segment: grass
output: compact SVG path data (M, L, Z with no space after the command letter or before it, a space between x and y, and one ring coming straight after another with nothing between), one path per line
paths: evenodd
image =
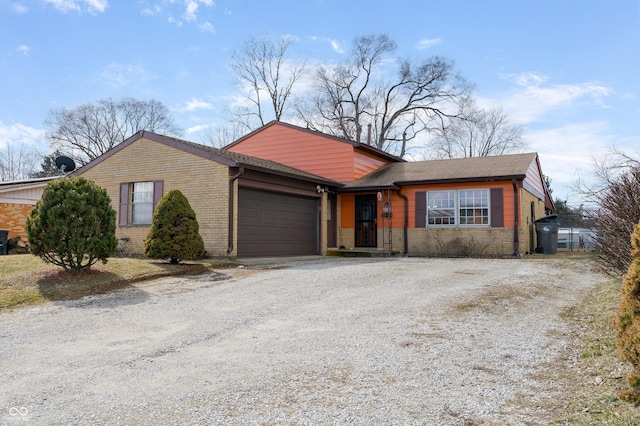
M215 266L224 266L224 264L208 261L197 261L175 265L165 262L139 258L130 258L118 257L110 258L107 264L96 263L88 272L81 273L65 272L59 267L46 263L37 257L30 255L9 255L0 257L0 311L45 303L50 301L71 300L94 294L99 294L127 287L136 282L166 276L203 273Z
M578 369L565 379L571 382L567 396L568 408L563 415L565 424L586 425L640 425L640 408L619 400L617 396L618 391L626 387L626 378L631 371L631 367L620 361L617 350L611 321L617 310L620 298L620 279L607 278L596 286L582 301L579 305L569 310L565 317L574 326L576 338L573 357L577 361Z

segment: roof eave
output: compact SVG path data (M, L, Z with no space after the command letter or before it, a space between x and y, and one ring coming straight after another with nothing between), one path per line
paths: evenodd
M498 176L476 177L453 178L439 179L408 180L404 181L396 181L395 184L399 186L419 185L428 184L458 183L481 182L486 182L510 180L515 179L520 180L524 179L526 175L522 174L515 175L504 175Z
M367 186L350 187L346 186L339 189L342 192L368 192L372 191L391 190L397 190L395 191L402 189L396 185L365 185Z
M240 162L236 162L232 167L241 168L254 171L261 172L273 175L301 180L309 182L331 186L337 188L343 186L343 184L339 182L328 179L318 176L305 176L293 173L289 173L285 171L271 169L250 164Z

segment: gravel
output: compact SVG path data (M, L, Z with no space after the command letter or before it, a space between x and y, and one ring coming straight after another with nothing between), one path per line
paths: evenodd
M166 278L140 284L112 293L0 314L0 424L92 425L223 424L369 424L528 425L548 424L562 407L563 384L545 371L571 342L570 328L562 315L602 278L585 270L585 266L549 259L512 260L490 259L423 259L417 258L357 259L319 258L276 265L273 269L239 268L197 277Z

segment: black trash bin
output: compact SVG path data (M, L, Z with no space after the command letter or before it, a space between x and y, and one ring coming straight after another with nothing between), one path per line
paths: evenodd
M558 238L558 231L559 223L557 220L557 215L549 215L535 221L537 237L537 245L536 252L546 254L557 254Z
M0 255L6 255L7 253L7 243L8 235L9 231L5 230L0 230Z

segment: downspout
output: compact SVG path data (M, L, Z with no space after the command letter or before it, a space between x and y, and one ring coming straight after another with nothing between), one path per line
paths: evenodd
M240 167L238 173L231 177L229 184L229 203L228 226L228 243L227 254L231 253L234 249L234 219L235 197L235 181L243 175L244 171L244 167Z
M404 219L403 232L404 250L404 254L408 256L408 197L401 193L401 189L399 189L398 192L398 196L402 198L404 201Z
M519 212L518 211L518 197L517 182L515 178L513 178L512 183L514 191L514 224L513 247L513 257L518 255L519 242L518 225Z

